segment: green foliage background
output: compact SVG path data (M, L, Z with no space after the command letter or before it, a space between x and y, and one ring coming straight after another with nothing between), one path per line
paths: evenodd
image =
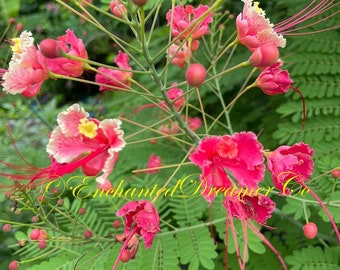
M234 107L231 116L234 131L251 130L261 134L259 138L267 148L272 149L280 145L304 141L315 150L315 173L308 183L327 205L336 222L340 224L340 183L330 176L330 170L340 166L340 75L340 46L339 29L328 32L287 38L287 48L282 50L282 57L297 87L304 95L307 108L306 126L301 131L302 113L301 98L292 91L283 96L267 97L258 89L245 94ZM69 190L65 189L63 206L57 211L49 212L51 206L55 205L55 200L50 199L43 215L52 224L58 224L46 250L41 251L30 241L23 247L18 247L17 240L27 239L32 226L45 227L43 223L36 225L31 223L32 212L25 208L18 216L11 211L13 205L1 195L0 220L12 220L20 224L10 233L0 232L0 268L5 269L9 261L16 259L26 260L45 255L41 260L37 260L19 269L111 269L119 252L120 244L114 241L112 234L121 233L121 229L116 231L111 224L119 207L127 201L123 198L93 198L82 200L75 199ZM204 200L198 196L178 199L169 197L160 197L156 204L162 218L161 226L162 232L157 235L150 250L146 250L141 242L137 258L126 264L121 264L119 269L223 269L225 229L225 209L217 200L210 210ZM14 141L25 159L36 166L41 167L48 165L45 149L48 134L55 124L55 114L73 102L78 101L98 117L115 117L129 111L140 104L140 99L118 93L105 94L96 107L91 107L97 98L98 90L88 86L84 89L78 85L67 82L44 83L44 93L36 100L25 100L19 97L2 97L0 103L0 161L23 164L16 153L8 136L7 126L11 127ZM290 269L340 269L339 247L336 238L327 218L313 198L307 195L285 198L272 193L272 198L278 205L267 225L276 229L262 228L261 231L282 255ZM84 37L92 59L111 63L116 52L110 49L111 42L69 13L54 13L47 11L45 1L3 1L0 4L3 19L14 15L30 30L34 31L38 41L47 36L55 37L62 34L71 26L76 33L88 32ZM158 144L156 148L151 144L132 144L123 151L116 166L112 183L124 179L126 187L145 187L145 181L150 186L163 184L172 172L167 168L156 175L131 175L131 171L144 168L143 161L153 152L162 157L163 164L171 164L180 157L184 158L187 150L180 145L170 142ZM261 241L256 235L248 231L249 251L246 269L281 269L277 258ZM260 2L274 23L300 10L308 1L295 2L279 0ZM227 103L235 96L249 70L229 74L220 81ZM301 232L306 217L318 224L319 234L315 240L306 240ZM155 38L150 51L155 54L158 48L167 42L167 28L161 26L154 32ZM138 123L151 124L157 119L157 111L151 110L132 119ZM228 238L229 269L238 269L233 240L231 234ZM214 115L218 99L203 92L202 97L210 115ZM198 179L196 168L183 166L173 178L182 179L191 174ZM1 64L4 68L8 59L8 45L2 41L0 52ZM241 1L226 1L225 6L237 15L242 7ZM96 241L83 241L82 234L85 228L94 231ZM340 24L339 16L335 16L317 27L325 28ZM117 22L108 21L107 25L114 29L120 29L123 38L130 39L125 30L119 28ZM168 76L169 80L176 79L182 72L170 67ZM243 244L243 235L240 224L235 221L239 244ZM235 59L247 58L247 52L238 47ZM139 81L146 87L153 87L149 79L140 77ZM124 128L126 134L133 133L137 127L126 124ZM79 218L77 212L80 207L87 207L87 214ZM146 132L135 139L148 139L154 135ZM62 241L58 241L58 233L69 236ZM222 127L215 130L216 134L226 134ZM28 192L25 196L34 199L37 194ZM162 12L159 17L163 19L169 5ZM268 176L263 185L271 186ZM6 26L6 20L1 20L1 28ZM202 61L209 61L203 56L197 56ZM164 59L159 59L158 66L163 64ZM233 21L227 25L234 29ZM104 7L108 1L100 1ZM9 180L1 179L3 185ZM150 7L156 1L149 1ZM94 190L96 185L89 184Z

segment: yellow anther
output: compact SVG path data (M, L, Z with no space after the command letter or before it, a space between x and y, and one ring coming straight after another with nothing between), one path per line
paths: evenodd
M88 119L84 118L85 119L81 119L78 128L80 134L84 135L84 136L92 139L93 138L97 135L97 131L98 127L93 121L89 121Z

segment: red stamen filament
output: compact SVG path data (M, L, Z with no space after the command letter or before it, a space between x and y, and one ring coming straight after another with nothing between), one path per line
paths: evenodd
M302 100L302 104L303 106L302 110L303 116L302 125L302 129L303 131L304 127L306 120L306 106L304 97L300 90L299 90L296 88L292 86L290 86L290 90L291 89L297 93L298 94L299 94Z
M313 0L312 2L298 13L275 25L274 30L278 33L285 35L299 35L308 34L326 31L333 29L339 28L340 26L335 26L325 29L313 31L296 33L296 31L307 28L329 19L339 13L340 11L337 11L330 15L324 18L317 21L301 27L293 28L295 26L303 22L311 19L323 13L332 9L340 4L340 3L334 4L334 1L324 0L317 4L313 7L316 1L317 0Z

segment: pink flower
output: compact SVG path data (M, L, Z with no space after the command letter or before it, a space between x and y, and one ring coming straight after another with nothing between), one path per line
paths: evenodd
M266 224L267 219L271 217L271 213L275 210L275 204L270 198L259 193L259 194L252 196L248 195L240 196L235 195L231 196L227 196L223 204L224 206L232 216L241 220L246 220L251 219L262 225Z
M238 263L241 269L245 269L246 260L247 256L247 252L243 252L243 255L240 251L238 231L235 228L234 218L239 219L242 226L242 243L244 247L248 247L248 233L249 229L261 239L276 255L281 264L283 269L287 270L286 264L280 254L261 232L259 228L252 221L252 220L261 225L265 225L270 217L275 208L275 203L270 198L259 193L253 194L235 195L240 191L236 191L236 193L226 196L223 205L226 210L226 222L227 232L230 232L234 242ZM229 233L226 233L225 241L228 241L229 237Z
M45 240L49 238L49 236L47 232L43 230L39 229L33 229L30 233L30 239L33 240Z
M202 183L202 192L205 199L211 203L214 198L214 192L210 192L212 188L230 188L233 184L231 176L227 172L227 171L231 173L241 187L257 188L258 183L263 180L264 174L264 160L262 152L263 147L253 132L242 132L231 135L205 137L199 144L197 148L189 157L190 161L199 166L202 171L200 179Z
M185 103L185 99L183 90L179 88L175 87L178 85L175 83L174 83L172 84L172 88L167 91L167 95L172 102L173 100L173 104L175 108L177 111L181 109L181 107L183 107Z
M202 120L198 117L188 117L187 121L189 129L194 130L192 131L196 131L201 128L202 124Z
M269 19L265 18L265 11L258 7L258 2L253 2L253 0L242 0L244 4L243 12L237 16L236 20L236 24L238 37L238 41L252 51L264 44L271 44L277 47L285 47L286 42L282 35L277 34L273 29L274 25L270 23Z
M117 236L117 239L121 241L125 241L123 246L121 249L120 254L127 248L131 253L131 258L134 258L138 250L139 243L138 238L140 236L143 238L145 246L148 250L151 246L156 233L160 231L159 225L160 221L158 213L153 204L148 201L144 200L134 201L126 203L121 209L117 211L116 215L119 217L124 217L124 232L122 236ZM114 270L117 265L120 256L119 255L113 268Z
M55 58L48 58L47 61L48 66L51 71L57 74L74 77L77 77L81 76L84 70L84 62L76 60L72 60L65 57L59 57ZM68 29L65 35L58 37L57 42L58 48L62 49L64 53L66 53L69 55L77 57L82 58L87 61L88 55L84 44L82 40L76 37L76 36L72 30Z
M302 108L303 115L302 128L303 130L305 124L306 116L306 109L305 100L302 92L296 88L292 86L293 82L290 78L289 74L287 70L281 70L282 61L277 61L274 65L264 68L261 73L258 77L255 83L259 88L261 88L264 93L268 95L273 95L286 93L290 89L291 89L301 96L302 102L303 107Z
M58 125L51 133L46 150L50 155L55 164L59 164L59 168L63 164L67 164L73 168L81 167L85 175L94 176L102 171L104 173L99 177L95 180L100 184L104 184L108 176L112 171L115 164L118 158L118 153L125 145L123 138L123 132L120 128L121 122L117 119L106 119L102 121L93 118L89 118L87 113L78 104L74 104L65 111L59 114L57 118Z
M8 270L18 270L19 268L19 262L17 261L11 261L9 264L8 268L10 269Z
M181 68L185 67L189 61L191 56L194 51L198 50L199 46L199 41L197 40L193 40L190 47L190 49L187 44L182 45L182 49L179 45L175 44L172 44L169 48L168 57L171 61L172 64L176 65Z
M313 172L314 165L312 157L315 152L306 144L301 142L293 145L294 146L282 146L278 147L275 151L271 152L267 157L267 166L272 176L273 181L276 188L280 190L281 193L285 194L289 194L289 189L283 190L286 182L293 180L301 183L307 181L311 176Z
M182 40L189 37L193 39L198 39L205 35L209 32L209 27L208 29L209 24L213 21L212 17L212 13L210 13L198 24L194 23L210 8L205 5L200 5L196 8L190 5L184 6L175 6L173 10L169 10L166 15L166 18L168 22L168 26L171 26L171 30L174 37L178 37Z
M281 68L282 62L278 61L280 62L277 62L273 65L265 68L258 77L256 81L257 86L262 89L265 94L270 95L282 94L287 92L293 83L293 82L290 78L289 74L287 70L281 70Z
M36 48L33 43L34 41L31 32L23 31L19 38L12 39L13 44L12 47L13 53L8 70L1 70L3 92L10 94L19 94L29 98L37 95L39 92L44 81L48 79L48 71L45 58Z
M100 86L100 91L107 90L122 90L130 88L131 83L130 79L132 78L132 72L127 71L132 69L129 64L129 59L128 55L120 51L115 59L115 62L119 68L125 70L112 69L101 67L98 68L99 73L96 74L95 79L96 82L103 85Z
M160 132L170 135L177 134L179 131L179 127L177 123L176 122L172 122L169 124L165 124L160 126L158 129Z
M184 68L187 64L190 58L191 54L191 52L185 44L181 49L179 45L173 44L172 44L169 49L168 58L171 59L171 63L181 68Z
M148 160L147 164L147 168L150 169L145 173L152 174L159 172L159 169L154 169L152 168L157 168L161 166L162 165L160 157L155 155L156 154L151 154Z
M340 234L336 224L331 214L324 203L314 191L308 187L305 183L311 176L313 174L314 164L312 157L314 153L313 149L303 142L302 142L289 146L281 146L267 155L267 167L271 174L275 187L279 190L281 194L288 195L290 194L290 190L288 187L290 182L299 184L304 188L308 190L309 194L313 196L325 212L337 236L338 242L340 244Z
M145 247L149 249L152 243L156 233L160 231L159 224L160 221L158 213L154 206L148 201L144 200L134 201L126 203L121 209L117 211L116 216L125 218L124 223L125 228L124 231L124 236L130 235L131 232L138 235L142 237L144 241Z

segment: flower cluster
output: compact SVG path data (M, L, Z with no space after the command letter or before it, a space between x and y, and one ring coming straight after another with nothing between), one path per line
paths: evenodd
M85 69L90 67L86 62L88 56L83 39L77 38L72 30L68 29L65 35L59 37L55 40L49 38L42 41L37 48L34 44L34 39L31 32L23 31L19 38L15 38L11 40L13 53L8 70L0 70L0 74L3 80L2 85L4 93L15 94L21 94L25 97L33 97L38 94L44 81L50 78L75 77L80 77L83 73ZM132 76L128 55L120 51L115 60L119 69L99 67L96 74L95 79L99 86L99 90L124 90L129 88L131 83L130 80Z
M213 21L212 16L212 12L209 12L209 7L204 5L200 5L196 8L190 5L184 6L176 6L172 9L167 12L166 17L169 27L170 25L171 32L175 39L173 44L169 48L168 58L170 59L172 64L176 65L181 68L184 68L188 63L193 52L197 51L199 47L199 39L205 35L209 33L209 24ZM181 43L182 40L185 43Z
M195 164L199 166L202 172L200 179L202 183L202 191L203 197L211 204L216 194L211 190L227 190L231 188L246 188L246 190L256 190L259 183L263 180L265 171L264 158L265 153L262 145L258 140L255 134L251 132L242 132L231 135L217 136L211 136L207 137L201 141L196 149L190 154L189 159ZM295 181L305 181L309 179L313 171L314 165L312 158L313 150L306 144L300 143L292 146L282 146L267 155L267 163L268 169L272 175L274 185L278 188L280 192L287 194L283 190L284 184L292 178L291 174L298 175L300 180L295 179ZM242 196L236 196L237 192L226 197L224 205L231 215L242 220L252 219L259 223L264 224L274 209L275 203L268 197L256 192L251 192Z

